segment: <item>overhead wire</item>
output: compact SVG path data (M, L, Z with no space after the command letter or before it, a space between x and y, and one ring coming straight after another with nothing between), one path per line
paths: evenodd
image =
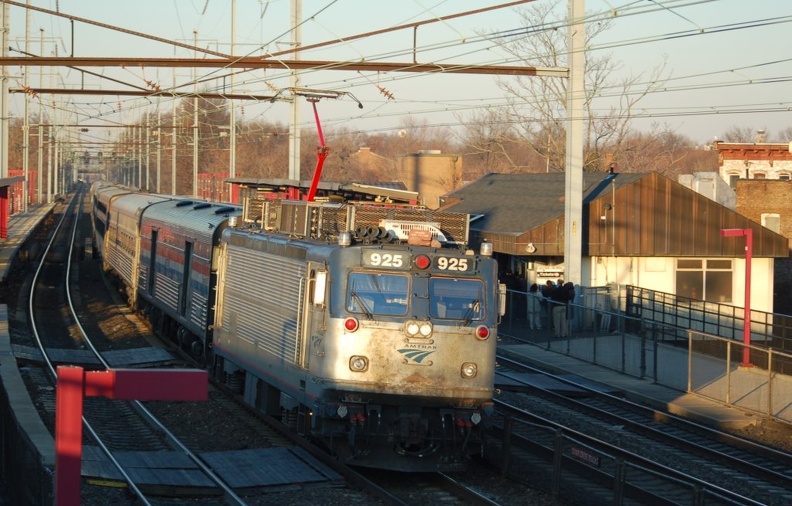
M637 1L615 9L619 16L645 14L657 11L658 9L669 10L669 6L673 8L685 7L705 3L713 0L680 0L675 2L666 2L662 4L653 1L648 4L655 4L655 9L651 10L643 6ZM790 21L787 17L777 17L772 19L742 22L718 27L697 29L699 35L765 26L769 24L786 23ZM592 50L610 49L671 39L686 36L692 36L696 34L693 30L685 32L677 32L659 35L652 39L638 39L614 42L607 45L591 46ZM321 85L330 87L359 86L370 84L364 76L354 76L350 77L318 81ZM446 49L453 46L452 42L459 46L459 40L450 40L443 43L435 43L418 48L419 54L425 54L430 51ZM494 45L480 49L476 49L466 52L459 52L454 55L445 57L447 60L489 51L497 47ZM373 58L387 58L410 53L409 49L405 48L378 55ZM392 82L425 77L409 74L394 76L387 76L387 82ZM708 86L703 84L698 86L680 87L676 90L671 87L663 88L662 92L675 91L683 91L687 89L694 89ZM267 77L251 79L243 82L242 86L252 86L262 82ZM439 105L443 104L442 111L454 106L454 101L443 100L434 101ZM532 30L543 29L549 30L564 27L564 22L550 26L532 27ZM586 17L591 20L605 19L607 12L599 12ZM489 60L488 64L495 64L515 61L514 59L504 58ZM531 34L525 31L521 33L515 32L509 32L508 37L526 37ZM143 103L139 105L129 105L125 110L143 109L147 105ZM221 70L216 70L211 74L207 74L198 79L210 80ZM288 74L285 70L283 73L273 72L271 77L279 78ZM316 15L308 18L305 22L312 21L321 26ZM260 46L259 50L265 48L274 41L277 37ZM176 88L192 84L188 80L186 84L179 84ZM760 84L758 80L754 80L749 84ZM499 106L499 102L494 102L495 107ZM124 103L137 103L132 100ZM461 110L468 110L464 105ZM711 84L709 86L717 86L718 84ZM471 38L467 40L476 40L476 38ZM254 50L247 54L254 54ZM320 68L313 72L320 72ZM508 36L503 32L503 37ZM737 86L742 84L731 84Z

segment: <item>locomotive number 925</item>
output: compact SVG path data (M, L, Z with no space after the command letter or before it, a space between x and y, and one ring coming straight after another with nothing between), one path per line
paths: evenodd
M370 267L401 270L409 270L413 259L409 253L402 252L375 250L377 251L363 251L362 264L366 267ZM433 259L433 265L434 269L442 271L461 272L466 272L471 271L474 267L473 262L470 258L462 257L438 256ZM429 265L427 264L419 267L424 268ZM428 261L427 256L421 256Z

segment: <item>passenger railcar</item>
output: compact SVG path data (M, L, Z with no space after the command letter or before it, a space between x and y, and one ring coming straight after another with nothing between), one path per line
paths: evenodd
M486 242L478 253L467 248L468 216L413 208L248 199L242 209L181 199L161 200L142 207L139 194L115 196L108 210L139 209L136 290L139 304L165 334L175 338L206 359L214 375L240 392L249 404L281 419L300 432L321 441L341 458L355 465L410 471L424 471L456 467L472 454L482 452L485 420L492 407L497 326L504 306L505 288L498 283L496 263ZM108 258L124 244L106 240Z
M131 305L137 308L138 280L140 261L140 225L143 214L146 209L156 204L168 201L169 197L144 193L128 193L117 195L113 197L108 208L107 217L107 224L104 242L104 263L106 269L110 269L120 278L127 290L127 295Z
M108 209L112 200L116 197L120 195L131 193L131 189L122 187L114 184L102 182L91 185L91 196L93 220L93 228L94 234L93 249L103 260L105 257L104 245L108 220Z
M240 216L241 208L237 206L216 204L188 199L179 199L160 202L147 208L141 217L139 230L140 246L140 262L137 291L141 308L147 312L156 328L166 335L175 336L183 347L190 347L192 352L198 355L208 356L215 304L217 260L217 244L229 218Z

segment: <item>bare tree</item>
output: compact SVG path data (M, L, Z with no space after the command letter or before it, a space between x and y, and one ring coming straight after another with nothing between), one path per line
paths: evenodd
M618 157L613 157L609 162L620 172L658 172L674 179L680 174L707 171L717 171L717 151L699 149L691 139L655 125L650 132L631 133L622 140L622 148L618 153Z
M550 157L554 152L549 147L534 149L523 140L508 120L508 115L503 111L489 109L463 121L466 126L461 141L463 145L462 152L465 160L463 176L465 180L472 180L491 172L504 173L537 172L547 172L551 164ZM558 138L548 133L548 141Z
M622 67L610 55L586 51L585 63L586 95L584 104L585 114L584 165L587 170L602 170L606 168L604 152L613 155L624 149L622 145L629 133L630 124L637 104L653 91L662 86L664 79L665 61L648 75L641 74L615 79ZM550 170L563 170L565 144L561 139L565 130L567 80L558 78L538 77L517 77L509 80L501 79L498 85L510 95L510 122L519 129L525 141L538 153L543 153L551 162ZM529 66L544 67L568 67L568 56L565 20L556 2L533 4L528 8L519 10L523 26L534 27L528 34L501 39L502 47ZM612 27L609 20L586 24L586 45L589 46L595 37Z
M723 133L722 140L726 142L739 143L751 143L756 141L757 130L751 127L733 126Z
M778 143L779 142L791 142L792 140L792 127L788 127L783 130L780 131L775 137Z

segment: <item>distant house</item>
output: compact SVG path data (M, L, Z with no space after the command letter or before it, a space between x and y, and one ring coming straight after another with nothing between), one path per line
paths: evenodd
M749 143L729 143L717 141L712 146L718 152L719 174L732 188L736 188L737 181L741 179L767 179L788 180L792 179L792 151L789 143L767 143L763 142Z
M744 302L745 242L741 237L721 237L720 229L751 228L753 236L752 308L772 313L774 259L789 257L788 241L785 237L657 173L639 174L584 173L583 216L582 280L569 280L584 286L631 285L688 297L741 306ZM471 214L471 238L474 247L483 240L491 241L502 267L526 278L529 284L563 277L565 176L562 172L532 174L490 174L444 197L442 209Z

